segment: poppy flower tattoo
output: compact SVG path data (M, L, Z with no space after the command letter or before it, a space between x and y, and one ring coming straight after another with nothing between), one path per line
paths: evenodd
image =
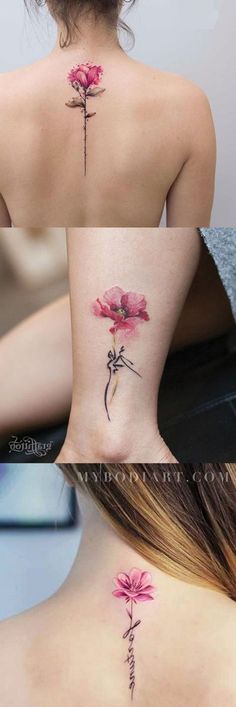
M141 294L130 292L126 292L118 286L114 287L106 291L103 296L103 303L98 297L91 307L96 317L112 319L113 324L109 331L113 337L113 345L108 354L107 368L109 372L108 380L104 394L104 404L108 419L110 421L109 405L112 401L117 390L119 369L127 368L140 378L143 377L134 369L134 363L125 356L125 346L121 345L117 350L117 340L121 343L130 339L137 333L139 326L150 318L146 310L147 304L145 297ZM116 378L110 401L108 400L112 378Z
M153 593L155 592L155 587L151 584L152 580L150 573L134 568L128 573L120 572L114 580L116 588L112 593L114 597L125 599L126 604L130 606L126 610L130 620L130 625L123 635L124 640L128 639L129 641L128 653L125 662L127 662L129 667L129 689L131 693L131 699L133 700L135 686L136 684L136 665L134 649L135 634L137 627L141 624L141 620L135 620L133 614L134 604L141 602L146 602L154 599Z
M70 84L77 93L78 95L67 101L65 106L72 108L80 108L84 119L84 177L87 173L87 126L89 119L96 115L96 112L88 112L88 99L100 96L104 93L106 89L99 86L103 73L103 67L94 65L88 61L87 63L78 65L72 68L68 75L68 80Z

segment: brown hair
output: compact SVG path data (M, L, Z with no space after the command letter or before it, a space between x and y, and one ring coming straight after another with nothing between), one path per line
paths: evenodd
M135 4L136 0L45 0L23 0L28 8L30 1L39 7L43 5L47 4L52 15L56 21L61 21L65 28L65 36L61 40L61 46L68 46L71 42L75 33L78 29L78 20L80 15L85 12L92 12L97 18L102 16L112 25L118 26L128 31L133 36L131 31L124 21L119 20L119 13L121 8L124 3L130 7L131 7Z
M224 593L236 601L236 465L206 464L148 464L101 464L65 464L60 466L67 480L89 493L121 537L146 559L161 570L184 581L210 587Z

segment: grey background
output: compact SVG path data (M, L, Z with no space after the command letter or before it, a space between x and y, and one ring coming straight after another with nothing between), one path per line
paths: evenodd
M217 184L212 223L215 226L234 226L236 222L236 215L234 186L236 181L236 146L235 135L236 113L235 80L236 50L235 34L236 20L236 0L138 0L137 5L130 13L128 21L135 33L136 43L131 53L137 59L151 65L186 76L202 87L210 99L216 127L218 146L218 159ZM55 29L53 24L47 17L43 8L40 18L27 18L23 0L10 0L9 4L1 2L0 11L1 40L0 47L0 70L5 72L30 63L41 57L52 48L55 37Z
M0 621L17 614L29 608L51 596L64 581L72 565L79 546L80 536L80 531L79 527L62 530L57 528L55 523L55 529L49 530L0 530L0 563L1 571L0 594ZM48 494L52 487L46 492L45 474L50 469L45 464L45 473L41 465L20 464L12 466L13 472L8 481L0 483L0 516L5 514L2 511L4 505L13 512L17 505L17 497L22 486L25 472L25 513L29 503L29 475L32 471L33 477L30 490L32 497L32 503L38 510L37 495L41 505L45 494L45 508L49 501ZM63 494L66 490L58 469L51 464L50 476L55 476L55 492L50 501L50 508L55 518L59 519L63 505ZM20 485L16 478L18 471L20 478ZM20 505L23 510L23 503L21 498Z

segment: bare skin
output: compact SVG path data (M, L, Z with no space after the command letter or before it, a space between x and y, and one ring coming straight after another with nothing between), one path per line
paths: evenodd
M45 425L54 425L68 418L71 404L72 388L72 349L69 296L65 296L44 308L21 323L1 339L0 346L1 392L0 423L0 434L5 437L18 430ZM233 326L233 318L229 303L216 269L206 248L203 248L198 269L185 303L172 341L171 349L176 350L191 344L218 336L230 330ZM27 371L27 375L22 375L22 371Z
M158 226L166 202L168 226L208 226L213 202L215 167L215 134L208 100L200 89L184 78L147 67L128 57L118 44L116 32L103 21L94 22L92 16L80 19L80 34L68 48L60 49L59 42L50 55L32 65L0 77L0 107L1 117L0 140L0 225L32 227L59 226ZM79 109L70 109L64 104L76 94L67 81L67 74L73 66L89 60L105 68L101 84L106 90L102 96L91 100L90 108L97 113L88 123L88 166L86 179L83 172L83 117Z
M0 627L1 652L0 677L0 702L5 707L31 707L35 705L62 707L105 707L112 704L116 707L127 707L131 704L128 686L128 671L125 662L125 643L121 637L126 627L125 602L112 596L113 578L121 571L129 572L132 566L150 572L157 591L155 601L138 604L135 610L142 622L136 634L135 652L136 658L136 684L134 702L138 707L157 705L163 707L236 707L235 659L236 645L236 612L235 603L222 594L210 589L188 584L165 574L150 564L119 538L102 518L89 500L81 499L84 527L81 546L73 568L66 582L52 598L23 614L2 623Z

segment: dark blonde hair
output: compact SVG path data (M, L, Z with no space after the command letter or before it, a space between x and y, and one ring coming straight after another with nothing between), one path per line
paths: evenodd
M154 465L134 464L81 464L75 465L65 464L60 466L67 480L89 493L118 533L129 545L159 569L179 579L215 589L236 600L236 465L204 464L158 464Z
M63 25L65 29L65 36L61 37L61 46L68 46L71 42L75 33L78 29L78 21L81 14L85 12L93 12L96 18L103 17L111 24L126 30L133 38L133 34L125 22L119 19L119 13L124 3L127 7L131 7L135 4L136 0L45 0L24 0L27 7L31 4L39 7L43 5L47 4L52 15L56 21L60 21Z

